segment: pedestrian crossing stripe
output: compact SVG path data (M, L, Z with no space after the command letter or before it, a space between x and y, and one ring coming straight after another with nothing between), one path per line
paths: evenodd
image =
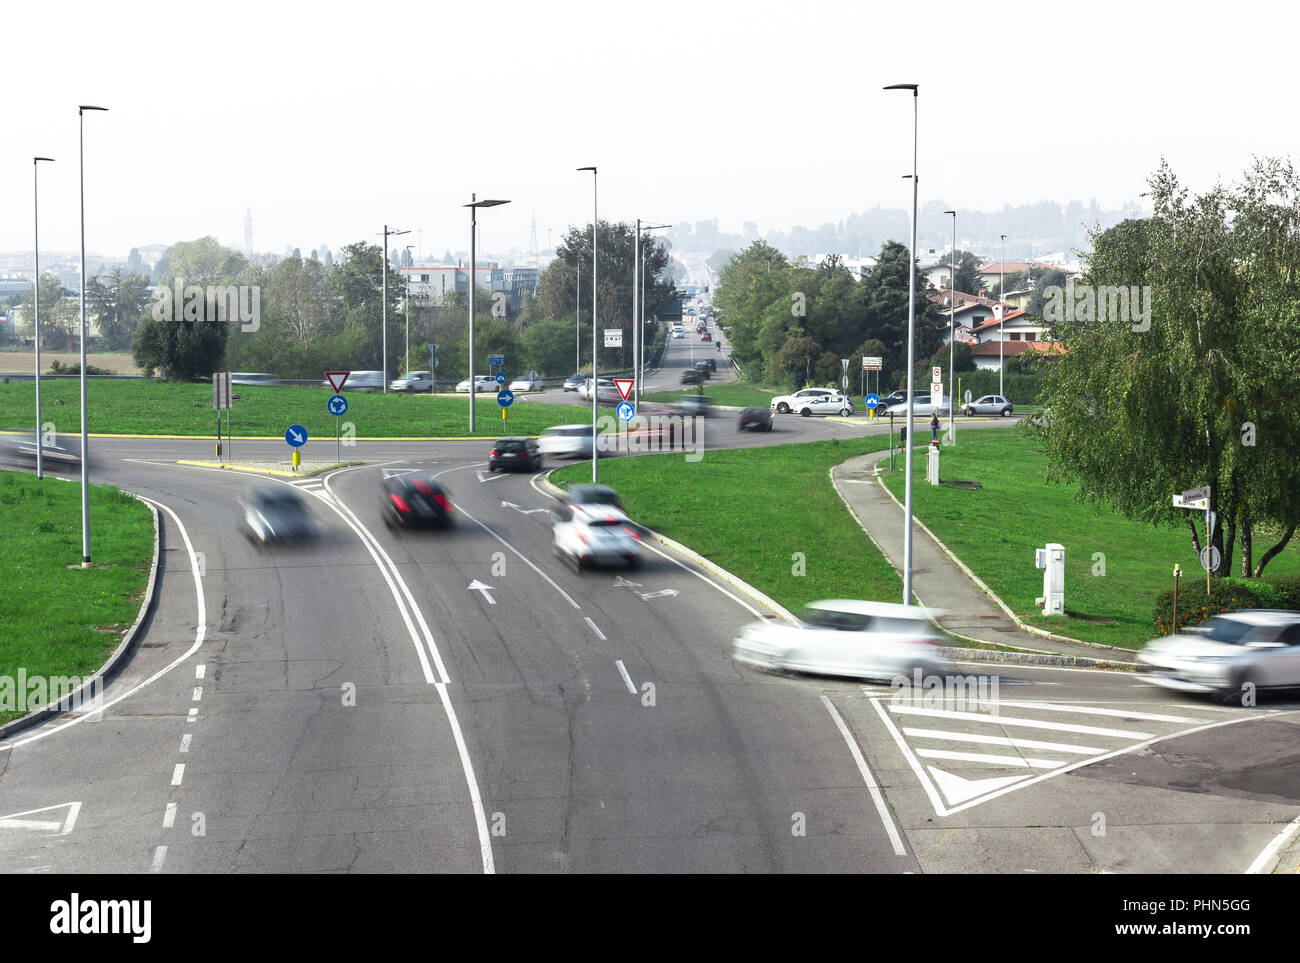
M968 709L944 709L931 704L879 698L866 688L862 689L917 777L938 816L947 816L1084 767L1161 742L1213 728L1260 718L1259 712L1226 719L1073 703L972 700ZM1044 737L1051 731L1080 737L1079 744ZM1124 720L1106 725L1094 724L1112 720ZM950 770L959 766L962 775Z

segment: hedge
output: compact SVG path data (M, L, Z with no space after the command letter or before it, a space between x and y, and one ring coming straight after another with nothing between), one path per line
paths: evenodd
M1272 580L1248 580L1226 578L1213 581L1208 597L1203 581L1193 576L1180 586L1178 602L1178 626L1183 627L1200 624L1211 616L1225 612L1262 608L1300 610L1300 576L1288 576ZM1158 597L1153 615L1154 628L1157 636L1171 635L1173 616L1173 590L1168 590Z

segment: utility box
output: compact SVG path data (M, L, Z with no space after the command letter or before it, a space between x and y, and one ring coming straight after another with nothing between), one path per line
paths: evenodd
M1043 615L1064 615L1064 546L1057 543L1048 543L1044 549L1035 549L1035 566L1044 571L1043 589L1044 595L1036 600L1036 604L1043 605Z
M936 486L940 484L939 475L939 449L932 445L927 450L927 479L932 486Z

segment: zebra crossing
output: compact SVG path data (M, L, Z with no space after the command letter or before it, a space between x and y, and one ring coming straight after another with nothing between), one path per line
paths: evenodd
M1178 706L1176 712L1059 702L979 699L968 701L914 698L882 698L863 690L921 783L938 816L946 816L1081 767L1163 739L1224 723L1223 713Z

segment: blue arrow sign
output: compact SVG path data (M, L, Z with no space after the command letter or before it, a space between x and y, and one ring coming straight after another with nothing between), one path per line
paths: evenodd
M506 382L506 377L504 372L500 372L495 376L495 380L498 385L504 385Z
M880 399L876 394L872 393L866 395L864 399L865 406L869 409L873 409L880 405Z
M295 424L290 426L286 431L285 436L286 443L295 448L300 447L306 443L308 439L308 433L306 428L300 425Z
M616 413L619 419L624 422L630 421L635 416L635 408L628 402L624 401L617 406Z
M340 416L347 412L348 407L348 403L345 397L337 393L327 401L327 410L336 416Z
M497 398L498 404L504 408L508 408L514 402L514 394L508 389L503 389L498 393Z

